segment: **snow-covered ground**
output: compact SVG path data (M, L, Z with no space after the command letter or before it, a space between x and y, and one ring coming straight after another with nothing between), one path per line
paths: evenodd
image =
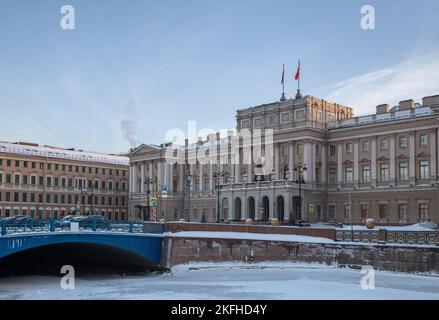
M199 299L219 300L230 299L393 299L439 299L439 277L383 272L376 272L374 290L362 290L360 283L363 276L359 270L339 269L334 267L310 264L274 263L246 264L242 263L200 264L175 266L170 273L138 277L96 276L76 279L76 290L61 290L59 277L24 277L0 279L0 299L162 299L171 300L188 299L192 300Z

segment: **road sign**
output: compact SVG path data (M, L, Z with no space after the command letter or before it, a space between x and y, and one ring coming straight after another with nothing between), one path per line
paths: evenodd
M162 198L165 199L168 197L166 193L164 193L163 195L162 193Z
M157 207L157 205L158 201L156 197L151 197L150 200L149 206L153 207Z
M162 185L162 192L166 193L165 192L167 193L168 189L168 186L166 185Z
M315 205L313 204L309 204L308 207L308 212L310 213L314 213L315 211Z

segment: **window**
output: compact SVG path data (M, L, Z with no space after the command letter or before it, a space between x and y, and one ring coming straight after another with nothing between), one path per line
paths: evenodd
M62 188L65 188L66 186L66 178L61 178L61 184Z
M427 146L428 144L428 138L427 134L421 134L419 137L419 145L422 146Z
M14 181L15 185L19 185L20 183L20 176L19 174L15 174L14 177Z
M36 185L36 176L32 175L34 176L31 176L31 185L34 186Z
M399 140L399 147L402 149L407 148L408 144L408 140L407 137L400 137Z
M345 168L345 182L348 183L352 183L353 181L353 169L352 167L349 167Z
M305 110L297 110L295 114L295 117L297 121L301 121L305 119Z
M20 166L20 162L21 161L17 160L15 162L15 167L19 167Z
M429 161L425 160L423 160L419 162L419 171L420 179L429 179Z
M382 139L381 138L380 145L382 151L388 150L388 139L386 138Z
M14 192L14 202L19 202L19 193L18 192Z
M400 162L399 165L399 180L404 181L409 179L408 172L408 162Z
M347 143L345 146L346 155L347 154L351 154L353 151L353 147L352 143Z
M32 162L31 165L32 169L35 169L36 167L36 162Z
M320 145L316 145L315 147L316 153L316 155L320 155Z
M28 168L28 161L23 161L23 166L24 168Z
M303 155L304 153L304 146L303 144L299 144L298 146L297 144L297 152L299 155Z
M11 183L11 174L6 174L6 183Z
M328 207L328 219L333 220L335 220L336 212L336 207L332 205Z
M331 145L330 148L330 156L335 156L336 154L336 147L335 145Z
M47 169L49 170L53 169L51 167L51 163L48 163L47 165Z
M388 181L389 179L389 167L388 163L383 163L381 164L380 165L380 181Z
M387 215L387 204L380 204L379 207L379 218L381 219L385 219Z
M31 193L30 196L30 201L31 203L35 203L36 199L36 197L35 193Z
M39 165L40 169L44 169L44 163L40 163Z
M285 146L284 148L283 146L283 156L288 156L289 154L289 147Z
M329 171L329 183L332 184L336 184L337 182L337 172L336 168L330 168Z
M369 152L369 141L363 141L362 144L362 152L365 153Z
M250 128L250 121L248 120L242 120L241 123L241 128L243 129Z
M284 112L282 113L281 114L281 122L284 123L290 121L290 113L288 112Z
M407 204L399 204L398 207L398 219L401 220L406 220L407 218Z
M8 158L7 162L6 162L8 167L12 166L11 165L11 160L9 159Z
M254 121L254 125L255 127L259 127L263 125L263 119L261 118L255 118Z
M427 203L420 203L419 206L419 219L422 220L428 220L429 212L429 207Z
M360 207L361 217L362 219L366 219L368 218L369 210L369 205L367 204L362 204Z
M52 181L51 177L47 177L47 181L45 182L47 182L47 186L50 187L52 182Z
M26 185L28 184L28 177L29 176L25 175L23 177L23 184Z
M351 206L349 205L345 205L344 208L344 217L345 219L349 219L351 215L350 213L351 209L350 211Z
M366 183L369 182L370 182L370 166L368 165L363 165L362 168L362 182Z

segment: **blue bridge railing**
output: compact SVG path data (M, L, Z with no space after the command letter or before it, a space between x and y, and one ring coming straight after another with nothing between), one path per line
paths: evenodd
M70 223L62 223L62 221L52 219L47 220L35 219L28 219L25 221L20 223L10 222L4 219L0 219L0 236L21 233L44 232L65 232L72 231ZM100 232L114 232L137 233L143 233L143 225L135 222L122 223L109 220L102 220L92 219L94 220L83 222L79 222L79 231Z

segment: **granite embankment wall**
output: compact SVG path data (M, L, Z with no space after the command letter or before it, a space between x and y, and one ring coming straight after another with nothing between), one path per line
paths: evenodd
M187 237L183 238L170 235L164 239L161 265L168 268L175 265L193 262L217 262L238 261L251 262L274 261L284 261L318 263L356 268L360 268L365 265L369 265L379 270L406 272L424 272L439 273L439 246L424 246L367 244L325 243L303 243L283 241L255 240L209 238Z

